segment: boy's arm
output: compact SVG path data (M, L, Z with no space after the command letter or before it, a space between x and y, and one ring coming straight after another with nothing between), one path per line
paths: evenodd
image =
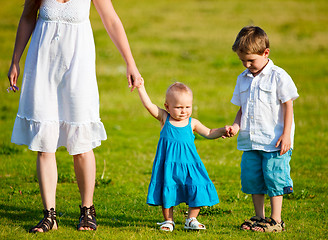
M142 79L141 78L140 85L136 87L138 90L139 96L144 106L149 112L150 114L161 122L163 122L164 116L166 112L166 111L158 107L157 105L153 104L146 91L144 84L144 80Z
M280 155L281 155L285 154L291 147L291 139L290 137L292 124L293 118L293 105L292 100L288 100L287 102L283 103L284 121L284 128L283 133L278 140L275 146L275 147L279 147L279 144L281 148Z
M208 139L213 139L221 137L227 137L228 132L229 134L228 127L224 127L220 128L210 129L202 124L199 120L193 118L192 121L193 129L195 132Z
M242 108L240 106L240 108L236 115L233 125L228 127L230 137L231 137L235 136L238 132L240 128L240 124L242 112Z

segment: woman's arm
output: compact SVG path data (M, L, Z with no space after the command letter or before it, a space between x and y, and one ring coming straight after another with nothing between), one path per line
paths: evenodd
M92 0L101 18L105 28L108 34L115 45L119 51L127 65L127 76L129 87L132 87L131 91L133 91L139 83L141 76L136 66L128 41L123 25L112 4L111 0Z
M10 82L10 86L16 86L18 77L19 77L20 71L19 63L22 55L27 44L35 27L36 22L37 18L38 7L34 6L33 0L26 0L24 5L24 9L22 14L20 20L17 31L14 49L12 59L11 65L8 73L8 77ZM15 87L12 91L16 91Z

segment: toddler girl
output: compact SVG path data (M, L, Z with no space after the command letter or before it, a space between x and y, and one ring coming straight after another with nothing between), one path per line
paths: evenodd
M143 104L153 117L160 121L161 127L160 138L158 144L148 191L147 204L154 206L162 205L162 210L165 222L157 224L161 225L160 230L167 231L173 231L175 224L173 220L173 207L183 202L189 205L188 216L185 223L185 229L198 230L206 229L204 224L199 223L196 218L198 216L201 206L210 206L219 203L217 192L197 152L194 142L194 137L193 131L206 138L212 139L227 136L228 132L226 128L209 129L197 120L191 117L193 96L191 89L184 84L178 82L171 85L166 92L165 110L160 108L152 103L145 89L144 82L142 79L141 84L137 87L140 98Z

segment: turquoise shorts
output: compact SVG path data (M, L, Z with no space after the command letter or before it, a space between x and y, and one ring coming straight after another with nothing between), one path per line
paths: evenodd
M292 151L291 149L286 153L280 157L280 151L271 152L267 152L255 150L250 151L245 151L242 156L241 165L241 183L243 192L249 194L267 194L271 197L286 194L293 193L293 184L292 180L290 176L290 167L289 163L291 159Z

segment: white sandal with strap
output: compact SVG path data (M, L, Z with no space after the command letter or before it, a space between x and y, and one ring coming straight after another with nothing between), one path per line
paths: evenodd
M197 219L194 217L186 219L186 223L185 224L184 229L191 230L205 230L206 228L204 224L199 223Z
M174 230L175 224L173 221L172 221L169 220L165 221L161 223L157 223L159 226L160 224L160 230L165 231L172 232Z

